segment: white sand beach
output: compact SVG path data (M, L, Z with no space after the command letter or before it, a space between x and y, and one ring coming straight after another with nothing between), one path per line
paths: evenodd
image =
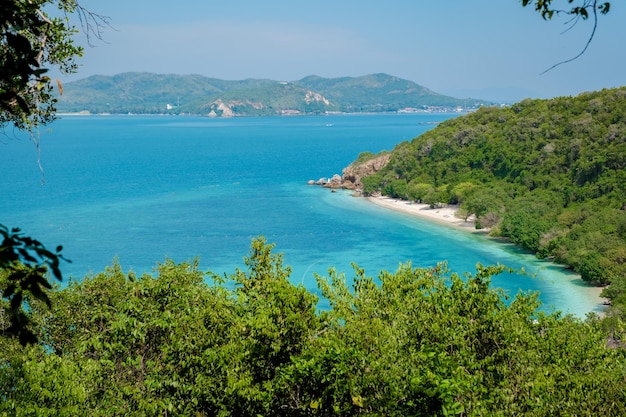
M447 205L443 207L436 208L432 208L427 204L422 204L380 196L374 197L367 197L368 200L377 205L394 210L421 217L460 228L473 232L486 232L482 230L475 229L474 218L472 215L466 222L463 218L455 217L459 206L451 205Z

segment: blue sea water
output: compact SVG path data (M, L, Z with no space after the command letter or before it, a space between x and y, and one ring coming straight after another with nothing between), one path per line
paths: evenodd
M487 238L384 209L344 192L332 193L324 188L305 185L309 179L332 176L359 156L359 152L390 150L399 142L409 140L455 114L390 114L216 119L178 116L65 116L39 133L44 183L37 162L37 150L29 138L9 130L0 140L0 165L4 173L0 186L0 223L20 229L52 248L63 243L64 254L73 263L61 265L65 275L77 278L101 271L117 257L125 271L149 272L166 258L179 262L199 257L202 268L218 273L231 273L241 266L253 238L262 234L284 254L285 263L293 268L292 280L316 292L315 272L324 275L331 266L351 277L353 261L373 276L383 269L395 271L400 263L410 261L416 266L430 266L445 260L454 272L475 271L475 265L501 263L530 272L535 277L511 275L497 277L493 282L513 295L519 290L539 290L547 309L563 310L580 316L601 308L596 297L576 277L564 269Z

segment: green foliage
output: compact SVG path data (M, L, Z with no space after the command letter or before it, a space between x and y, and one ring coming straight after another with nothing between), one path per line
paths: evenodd
M55 253L47 249L42 243L27 236L23 236L17 228L10 230L0 223L0 236L2 240L0 246L0 294L2 295L0 307L0 315L7 320L6 324L0 325L0 331L9 336L18 338L22 344L37 342L36 338L29 326L29 321L24 309L30 302L41 302L50 307L50 301L46 291L52 288L48 280L47 274L49 270L57 280L61 281L60 261L65 260L61 254L62 246L57 246Z
M537 189L517 199L515 203L508 210L501 224L501 233L511 238L512 242L527 250L537 252L540 246L541 240L556 222L556 215L559 209L562 205L559 200L560 196L558 193L545 191Z
M570 15L578 16L586 20L589 16L597 13L606 14L610 11L610 2L582 1L575 4L568 10L561 10L553 8L552 4L552 0L522 0L522 5L525 7L531 5L536 9L534 10L541 14L542 18L546 20L552 19L555 13L566 13ZM569 4L574 3L574 0L568 0Z
M321 288L333 307L331 313L333 327L339 330L332 334L349 353L350 348L357 350L351 369L338 377L342 377L343 396L333 395L333 407L346 414L362 412L369 415L513 415L526 413L530 415L581 414L568 395L581 396L589 399L589 413L613 407L593 398L604 390L590 388L596 383L586 375L595 366L589 363L578 370L573 370L588 359L591 351L603 354L592 360L597 366L609 360L604 353L613 354L603 347L601 333L590 324L585 325L568 318L562 319L557 315L547 316L536 312L537 300L534 294L520 294L508 305L501 294L489 288L489 276L502 271L502 267L479 268L475 275L468 275L464 280L454 274L446 276L444 266L423 270L404 265L394 274L381 272L378 284L359 270L350 292L343 277L331 273L330 278L321 280ZM586 352L584 360L579 353L567 352L570 348ZM359 407L354 402L354 397L361 399ZM568 375L565 367L577 375Z
M288 280L291 271L289 267L283 267L282 255L271 254L274 245L267 245L263 238L257 238L252 243L250 255L244 259L249 272L238 270L231 278L236 285L237 313L237 345L238 354L231 357L238 371L238 381L232 394L238 397L232 404L234 415L276 415L279 410L276 403L277 398L274 383L283 368L289 365L293 357L300 355L314 333L319 330L319 320L315 313L316 297L301 286L293 286Z
M356 266L353 280L331 270L327 277L317 277L321 295L331 307L325 311L316 311L317 296L289 282L290 270L262 237L254 240L244 268L227 277L198 271L197 261L179 264L167 261L157 266L152 275L125 274L117 262L103 272L51 292L52 310L36 302L28 312L41 343L23 348L15 339L0 338L0 416L157 416L270 416L360 415L373 416L528 415L623 415L626 411L626 359L622 348L607 348L607 340L618 345L624 340L624 324L618 316L605 323L593 316L584 322L571 317L540 312L536 293L519 293L513 298L490 287L490 277L506 270L503 266L477 267L476 273L463 276L448 272L445 264L423 269L401 264L395 273L383 271L374 279Z
M510 199L504 190L500 188L491 189L483 187L478 187L472 189L462 202L461 206L467 218L472 215L476 215L476 228L491 228L500 224L506 206Z
M371 153L373 152L366 151L361 153L360 153L358 157L355 161L354 163L355 165L359 165L363 164L372 159L376 157L378 155Z
M470 182L463 182L454 186L450 191L450 203L455 204L459 204L463 202L478 188L477 184Z
M578 267L578 271L579 271L583 280L588 281L603 283L607 281L604 274L603 262L604 258L597 252L593 251L584 256L579 263Z
M94 379L98 378L97 372L98 368L97 364L89 360L74 361L67 357L49 354L43 351L40 346L31 346L26 348L9 343L4 339L0 344L3 349L3 355L0 361L0 416L55 416L68 417L92 415L85 407L90 393L88 388Z
M483 108L465 116L449 120L410 142L403 142L392 151L389 163L374 176L361 179L369 190L380 190L388 195L422 201L432 205L440 203L458 203L465 218L475 215L477 228L490 228L492 234L508 238L522 248L536 252L539 256L567 264L583 275L585 280L597 283L610 283L626 280L626 172L626 87L548 100L525 100L507 108ZM406 197L401 193L403 180L406 184Z
M428 195L434 191L433 185L427 183L423 183L412 180L407 186L407 194L409 200L417 201L421 201L425 199L427 195Z
M362 178L363 188L363 194L367 196L375 194L380 191L382 179L382 175L376 174Z
M67 15L84 10L73 0L38 0L34 1L4 0L0 12L0 67L2 71L0 78L0 128L10 123L21 129L31 130L54 119L56 98L53 93L53 80L46 74L50 66L66 73L76 72L75 58L82 55L82 48L74 45L72 35L77 31L69 24L67 19L50 17L46 10L52 6Z
M383 195L389 196L395 198L407 199L408 196L407 191L407 185L406 181L402 179L398 179L390 182L384 187L382 191Z

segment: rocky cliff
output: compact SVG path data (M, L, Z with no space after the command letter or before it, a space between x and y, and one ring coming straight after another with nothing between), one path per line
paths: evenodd
M345 189L354 190L358 192L362 191L363 187L361 179L367 176L372 175L379 171L389 163L390 157L390 153L383 153L366 159L360 158L347 167L343 169L341 176L337 174L333 175L330 179L322 178L316 181L310 180L308 185L320 185L325 187L334 189L338 188Z
M351 189L362 190L363 186L361 179L367 176L372 175L379 171L387 165L391 156L389 153L383 153L363 161L357 160L342 170L342 188Z

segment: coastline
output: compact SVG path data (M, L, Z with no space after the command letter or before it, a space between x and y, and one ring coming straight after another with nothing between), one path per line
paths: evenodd
M427 204L416 203L404 200L395 199L383 196L371 196L365 198L376 205L397 211L456 227L472 233L488 233L487 229L475 229L474 216L470 217L467 222L461 218L455 217L459 206L451 205L447 205L443 207L432 208Z
M455 216L459 206L449 205L438 208L432 208L427 204L415 203L383 196L370 196L365 199L378 206L417 217L443 224L471 233L476 233L487 234L489 230L483 229L475 229L473 216L466 221ZM586 285L579 276L577 285L584 287L584 290L593 302L597 303L598 307L605 306L605 299L600 296L603 288L594 286ZM601 314L597 308L594 312Z

